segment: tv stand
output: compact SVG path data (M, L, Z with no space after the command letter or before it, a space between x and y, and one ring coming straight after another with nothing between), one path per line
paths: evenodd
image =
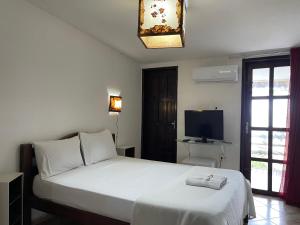
M212 158L195 157L192 157L184 159L181 163L186 165L199 166L208 167L217 168L218 166L217 160L216 160Z
M208 140L208 139L204 137L200 139L196 139L195 142L199 143L203 143L206 144L207 143L208 144L212 144L216 141L210 140Z
M183 139L181 140L177 140L177 142L182 143L187 145L188 153L188 158L184 159L182 162L183 164L194 165L212 167L218 167L220 168L222 166L222 162L225 157L225 154L224 145L228 144L232 144L231 142L208 140L207 138L205 143L202 139L193 139L195 140L187 139ZM216 148L216 159L211 158L207 158L197 157L191 156L190 145L194 145L205 146L215 146Z

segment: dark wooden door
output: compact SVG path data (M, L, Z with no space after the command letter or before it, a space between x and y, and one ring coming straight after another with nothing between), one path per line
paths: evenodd
M176 142L177 134L177 91L178 67L172 67L170 68L143 69L143 100L142 133L142 158L152 160L168 162L177 162L177 146Z
M280 188L284 166L285 151L289 129L287 125L288 118L289 104L290 64L289 56L274 57L251 59L244 60L243 65L243 80L242 125L241 129L242 133L241 146L241 170L247 178L251 180L251 186L254 192L259 194L278 195Z

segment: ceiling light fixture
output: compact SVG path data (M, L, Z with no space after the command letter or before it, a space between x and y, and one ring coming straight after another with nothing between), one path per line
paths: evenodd
M139 14L138 35L141 40L146 48L151 48L155 49L162 48L180 48L184 47L185 43L185 31L184 24L185 26L186 6L186 0L139 0Z

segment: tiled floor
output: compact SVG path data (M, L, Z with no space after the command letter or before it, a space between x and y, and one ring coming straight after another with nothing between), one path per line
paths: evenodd
M300 225L300 208L298 208L286 205L284 202L277 198L270 197L258 195L255 195L254 199L256 208L257 218L249 220L249 225ZM77 225L72 222L68 222L63 219L54 218L47 222L41 225Z
M258 217L254 219L249 221L249 225L300 225L300 208L298 208L286 205L284 202L277 198L255 195L254 199L257 216Z

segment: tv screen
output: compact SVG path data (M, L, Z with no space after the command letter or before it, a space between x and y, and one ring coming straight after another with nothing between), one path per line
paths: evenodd
M223 134L223 110L210 110L198 111L186 110L185 113L185 136L192 137L198 137L211 139L218 140L222 140L224 139Z

